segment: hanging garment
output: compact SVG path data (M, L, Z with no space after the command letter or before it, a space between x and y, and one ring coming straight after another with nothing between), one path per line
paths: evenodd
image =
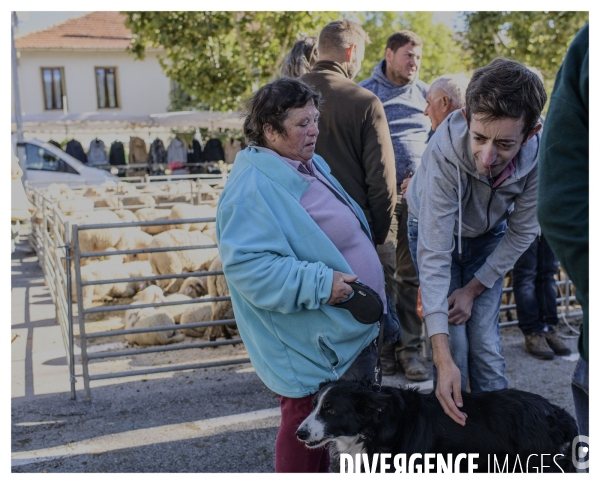
M226 142L224 146L224 154L225 156L224 161L229 164L233 163L237 154L242 148L240 140L229 138Z
M150 149L148 157L148 165L161 164L167 164L168 159L167 155L167 151L164 146L163 142L157 137L150 146Z
M109 163L112 165L126 165L125 157L125 153L123 143L119 141L116 141L111 144L109 156Z
M197 174L204 173L204 168L198 164L202 162L202 148L200 142L194 138L192 144L193 149L188 151L188 164L192 163L195 165L190 166L190 174Z
M80 142L73 139L67 143L65 152L83 163L87 164L88 160L83 148Z
M198 140L194 138L192 141L192 147L188 148L187 155L187 163L201 163L202 150L201 146Z
M88 164L91 166L95 166L104 165L108 164L108 157L105 145L103 141L96 138L90 142L87 157L88 155Z
M148 160L148 154L145 141L138 137L130 137L129 148L129 163L146 163Z
M203 161L220 161L225 159L225 155L221 141L217 138L213 138L208 140L205 147L203 151Z
M171 142L168 147L167 152L168 166L171 171L182 168L184 164L187 160L187 149L185 144L183 140L176 136Z

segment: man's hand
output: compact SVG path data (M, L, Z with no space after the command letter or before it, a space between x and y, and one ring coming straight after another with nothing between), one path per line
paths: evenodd
M463 426L466 424L467 415L458 408L463 406L461 391L461 375L459 370L454 363L451 356L448 341L448 335L442 333L432 335L431 340L434 363L437 370L437 383L435 393L445 413L457 423Z
M349 298L353 291L352 287L347 284L349 282L353 282L357 280L359 276L344 273L337 271L333 271L333 279L331 295L326 304L335 305Z
M448 316L448 323L456 325L464 324L470 318L474 299L486 289L474 276L469 283L462 288L456 289L448 298L449 315Z
M403 195L405 194L412 177L412 172L409 176L404 179L403 180L401 184L401 191Z

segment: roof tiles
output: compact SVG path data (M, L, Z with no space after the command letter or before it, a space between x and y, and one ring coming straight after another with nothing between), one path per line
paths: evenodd
M125 25L125 15L118 12L97 11L78 18L73 18L44 30L37 31L16 39L15 42L17 50L36 49L116 50L125 50L131 43L132 33Z

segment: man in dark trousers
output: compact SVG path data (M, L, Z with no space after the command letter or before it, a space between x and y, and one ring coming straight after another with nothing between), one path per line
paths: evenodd
M407 378L414 381L422 381L428 378L428 372L420 356L422 344L421 339L423 324L416 311L418 288L418 278L409 249L407 229L408 205L402 195L402 186L418 168L431 130L431 122L424 112L427 107L426 97L429 86L420 80L418 76L420 70L423 42L414 32L403 30L390 36L387 41L384 59L376 66L371 78L362 81L360 85L373 92L383 103L392 138L396 166L398 199L395 205L395 222L393 228L397 225L394 243L395 251L395 267L393 278L397 293L397 310L402 328L402 340L393 347L384 346L382 357L382 368L384 376L393 374L397 371L396 358L400 364Z

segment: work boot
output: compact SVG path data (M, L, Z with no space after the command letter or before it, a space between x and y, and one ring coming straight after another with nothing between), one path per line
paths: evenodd
M383 344L380 358L381 364L382 375L386 376L390 376L397 373L398 367L395 356L395 350L393 344Z
M553 359L554 353L548 344L545 337L545 333L533 333L525 336L525 347L526 351L532 355L537 358L549 360Z
M402 358L400 361L400 365L404 371L406 378L412 381L424 381L428 379L429 373L427 369L420 360L416 357L409 357L407 358Z
M556 355L561 356L567 356L571 354L571 350L566 346L561 337L558 333L555 326L548 326L548 332L544 333L545 339L548 345Z

